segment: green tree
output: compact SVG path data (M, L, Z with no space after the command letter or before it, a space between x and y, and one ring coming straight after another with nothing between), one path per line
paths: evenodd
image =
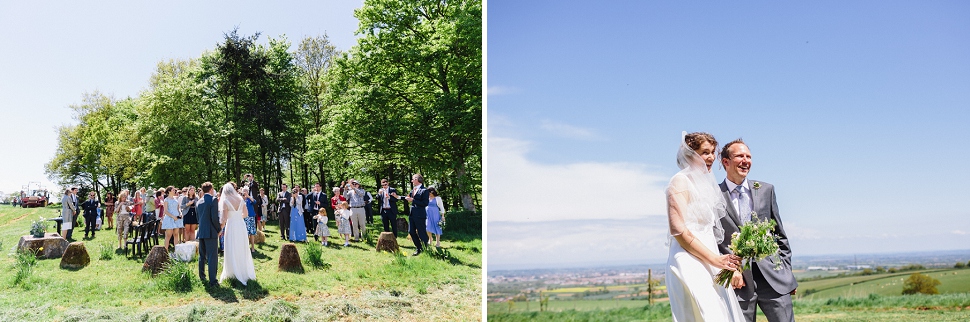
M915 294L919 293L926 294L937 294L939 293L936 287L942 283L940 281L929 276L919 273L913 273L905 280L902 294Z
M961 269L966 267L966 264L962 262L957 262L954 267L955 268Z
M482 106L481 9L481 1L438 1L370 0L354 13L360 21L358 45L337 60L328 76L328 97L333 103L329 130L320 141L319 156L353 164L353 168L378 169L391 178L395 169L402 173L421 172L431 181L440 182L443 196L454 195L464 209L473 210L475 206L473 194L480 192ZM349 161L347 152L355 157Z

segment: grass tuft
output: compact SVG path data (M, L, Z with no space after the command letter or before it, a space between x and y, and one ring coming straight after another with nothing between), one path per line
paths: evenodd
M29 250L18 250L15 255L16 259L15 266L15 273L14 284L17 285L27 286L33 273L33 268L37 263L37 251L27 249Z
M174 259L170 259L165 265L165 267L161 273L156 277L156 285L165 290L169 290L180 293L186 293L192 291L195 274L186 262L184 262Z
M324 262L322 258L323 250L322 246L314 242L308 242L305 248L303 253L304 257L304 262L311 267L317 269L329 269L331 266L331 264Z
M104 261L111 260L114 258L115 252L112 245L108 243L103 243L99 245L99 255L100 253L99 259Z

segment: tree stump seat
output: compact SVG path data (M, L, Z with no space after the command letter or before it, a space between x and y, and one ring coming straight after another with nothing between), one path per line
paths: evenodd
M392 232L382 232L379 237L376 247L376 251L387 251L393 253L399 252L399 246L397 242L396 237Z
M143 271L150 271L153 276L157 275L163 271L166 264L169 260L169 254L167 249L162 245L154 245L151 249L148 255L145 260L143 267Z

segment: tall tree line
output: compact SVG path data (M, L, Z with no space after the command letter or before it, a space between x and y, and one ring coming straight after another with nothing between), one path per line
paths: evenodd
M421 173L441 190L446 202L472 211L481 205L482 110L481 1L428 1L370 0L354 13L360 22L358 43L346 52L338 51L326 35L305 38L295 47L283 35L260 44L260 34L240 35L236 29L225 34L222 42L195 59L160 61L145 90L136 97L119 100L100 92L83 94L81 103L72 106L77 123L60 127L57 153L45 167L50 178L63 185L76 185L98 190L167 185L184 186L209 181L241 180L244 173L253 173L273 191L283 182L308 186L317 181L328 188L351 176L377 187L380 178L388 178L398 187L408 187L410 173Z

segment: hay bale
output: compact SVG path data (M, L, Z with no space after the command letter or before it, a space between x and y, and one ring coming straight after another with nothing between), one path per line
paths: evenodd
M254 243L257 244L261 244L265 243L266 238L264 233L261 231L257 231L257 233L254 238Z
M145 260L143 267L143 271L150 271L153 276L159 274L163 270L165 265L169 260L169 255L167 250L164 246L160 245L153 246Z
M297 272L301 273L305 271L304 270L301 259L295 244L291 243L287 243L282 246L282 248L279 260L278 269L281 271Z
M396 240L396 236L391 232L382 232L379 237L376 247L376 251L386 251L390 252L395 253L399 251L399 246Z
M61 268L72 269L79 269L87 266L90 262L90 257L83 242L74 242L69 244L61 259L60 266Z

